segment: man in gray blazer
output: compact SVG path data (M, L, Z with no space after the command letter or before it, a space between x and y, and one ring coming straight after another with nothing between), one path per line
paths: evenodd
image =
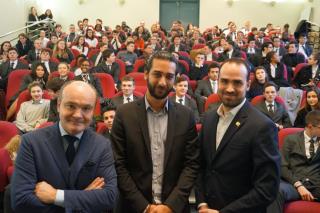
M320 197L320 153L319 148L320 126L320 111L317 110L309 112L306 116L306 125L304 130L288 136L285 140L281 152L282 156L281 171L282 180L280 183L280 189L277 198L269 207L267 211L269 213L282 213L283 209L284 203L292 200L319 201Z
M214 93L215 94L217 93L218 87L218 78L220 69L220 65L216 63L212 63L208 68L208 79L206 79L198 81L196 90L195 91L195 96L197 101L199 112L202 114L204 111L204 106L208 96L209 96Z

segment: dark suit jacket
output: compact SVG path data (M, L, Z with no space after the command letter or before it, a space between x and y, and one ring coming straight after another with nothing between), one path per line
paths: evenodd
M277 102L275 102L275 111L274 113L270 113L265 103L265 101L262 101L255 106L258 110L267 116L274 122L278 124L283 125L284 128L288 128L293 126L292 125L288 114L286 110L283 105Z
M100 53L99 51L98 53L93 55L90 59L90 60L93 64L94 65L96 61L98 56ZM104 61L102 55L101 56L97 65L98 65Z
M221 141L217 150L216 147L216 134L219 117L216 111L208 112L204 118L199 141L201 145L201 167L196 186L196 198L197 204L205 202L212 208L217 210L221 213L229 213L233 212L242 213L252 213L265 212L266 208L276 197L280 179L280 155L277 147L278 133L277 129L272 121L246 102L237 114L231 123Z
M124 101L123 96L115 96L117 97L113 97L111 100L113 104L117 107L124 104ZM135 101L139 99L139 97L138 97L134 95L133 94L133 98L134 100L132 101Z
M171 52L175 52L175 45L174 44L170 44L169 48L168 46L168 51ZM181 44L179 46L179 50L177 51L187 51L187 49L185 45Z
M20 41L18 41L15 47L17 48L19 57L21 57L27 55L29 51L33 48L33 42L29 39L27 39L26 41L26 45L25 43L24 47Z
M278 63L277 66L275 74L275 78L274 79L271 75L271 70L270 63L267 63L263 65L265 67L267 75L268 75L269 81L272 81L280 87L286 87L290 86L287 80L285 79L284 74L284 67L285 65L281 63Z
M74 210L82 212L102 212L103 210L113 208L117 195L117 182L112 151L109 140L89 129L85 130L83 134L74 160L71 166L67 162L58 124L45 128L36 130L30 133L23 135L18 157L17 156L14 173L12 179L11 191L12 205L16 212L62 212ZM48 205L41 203L34 193L35 185L40 181L46 181L55 188L64 190L64 199L65 209L54 205ZM103 189L87 191L83 190L97 177L103 177L106 184Z
M283 145L281 152L282 156L281 175L284 180L292 184L299 180L303 180L308 177L312 183L320 187L320 149L318 148L316 153L314 157L310 161L306 156L304 138L304 132L303 131L287 136Z
M89 83L97 90L99 97L104 97L103 94L103 93L101 85L100 79L96 78L93 74L89 73ZM74 77L74 80L84 81L81 75L79 75Z
M301 85L304 84L308 84L312 78L312 66L310 65L304 67L299 71L294 79L294 81L298 88L302 88ZM316 78L320 79L320 69L319 67L316 73L315 78Z
M122 212L128 213L135 212L142 213L149 203L153 203L152 188L152 161L145 100L144 98L137 101L122 105L118 109L114 121L111 135L116 164L116 168L118 176L118 184L121 194L124 199L122 207L124 208ZM192 112L182 105L169 101L168 112L168 125L167 138L165 146L164 169L162 191L162 200L163 204L167 205L175 212L189 212L188 198L196 178L199 166L199 150L194 118Z
M196 102L193 99L186 96L185 99L185 104L184 106L188 107L193 113L197 124L198 123L200 122L200 118L199 113ZM172 102L176 102L176 96L173 96L169 98ZM177 103L179 103L178 101Z
M194 93L196 98L200 114L204 112L204 107L206 99L203 98L203 96L207 97L211 95L213 92L211 84L209 79L205 79L207 80L201 80L197 82L197 87Z
M191 81L192 80L201 80L206 76L208 75L208 66L207 64L203 64L203 66L201 68L197 67L194 65L191 66L188 75Z
M2 89L6 90L7 86L9 73L13 71L13 70L10 69L10 62L8 59L6 62L0 65L0 89ZM28 65L23 63L22 62L18 60L18 62L14 70L21 69L29 69Z
M106 73L111 75L113 78L115 83L119 83L120 79L119 80L120 68L118 64L119 63L113 63L111 67L111 69L109 69L105 62L100 63L102 64L97 65L97 66L92 68L92 72L102 73Z
M58 70L58 64L52 61L49 61L49 67L50 71L48 70L49 73L51 73ZM33 62L31 68L32 70L33 68L37 63L41 63L41 61L39 60L37 60Z
M35 61L40 59L40 49L39 52L39 59L37 59L36 51L34 48L29 51L26 59L27 59L29 63L33 63Z
M57 99L52 99L50 100L50 104L49 113L48 122L55 122L59 121L59 114L57 108Z
M228 59L229 59L229 54L226 52L224 52L220 54L218 60L220 62L222 62ZM235 49L234 48L231 56L233 58L241 58L241 54L239 50Z

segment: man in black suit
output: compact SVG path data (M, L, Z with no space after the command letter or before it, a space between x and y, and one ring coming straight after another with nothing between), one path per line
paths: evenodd
M15 46L17 50L19 57L26 57L28 53L33 47L33 42L29 39L25 33L22 33L18 35L19 40L18 41L16 45Z
M205 56L203 52L197 52L195 55L195 59L194 63L190 66L190 71L187 73L190 80L200 80L207 76L208 72L208 65L206 64L204 64Z
M222 62L228 59L233 58L241 58L241 54L240 51L234 48L235 47L235 43L232 40L228 39L223 45L224 52L220 54L220 55L218 59L219 62Z
M271 82L267 82L264 86L264 90L263 95L265 100L259 103L255 106L259 111L263 113L271 119L275 124L279 130L280 130L284 128L288 128L292 126L288 113L284 105L280 103L275 100L277 95L278 86L275 83Z
M28 65L18 60L18 52L16 48L12 47L13 48L9 48L8 52L8 56L9 60L8 60L4 63L0 65L0 89L6 90L8 82L8 77L10 73L14 70L21 69L29 69Z
M168 94L172 89L175 77L176 65L176 60L169 52L163 51L159 51L150 58L146 67L145 76L148 88L145 97L135 102L122 105L117 108L116 116L113 125L111 138L112 140L118 178L118 184L121 195L117 212L123 212L127 213L156 212L166 213L177 212L181 213L190 212L188 201L189 195L197 176L199 165L199 153L197 135L193 113L186 107L172 101L168 100Z
M100 51L92 56L91 55L90 60L94 65L95 66L96 66L101 63L102 63L104 59L103 58L103 53L107 48L108 50L108 44L100 42L99 45L99 49Z
M74 76L74 80L78 80L83 81L90 84L95 88L97 92L99 97L104 97L101 85L100 79L99 79L92 74L91 74L89 70L90 64L89 60L87 59L83 59L80 63L81 74L75 77Z
M308 66L303 67L296 75L296 76L294 79L294 81L298 88L302 88L308 85L309 86L316 86L315 83L316 80L317 82L320 78L320 69L319 65L320 61L320 53L313 53L308 59Z
M282 213L283 211L284 203L289 201L296 200L315 201L319 201L320 195L320 153L319 149L320 125L320 111L316 110L309 112L306 116L306 123L305 130L288 136L286 137L281 151L282 157L281 175L282 179L280 183L280 187L277 198L269 207L267 213ZM307 208L305 212L308 212Z
M178 76L176 78L174 86L175 90L175 95L171 96L169 99L173 102L175 102L183 105L187 107L193 112L196 122L199 123L200 121L199 111L198 110L197 105L194 99L192 99L188 94L187 96L188 86L188 80L186 76Z
M213 63L209 65L208 70L208 79L201 80L197 82L197 86L194 95L195 93L196 101L197 99L198 108L201 115L204 111L204 106L207 99L210 95L214 93L216 94L218 90L218 79L220 68L219 64L215 63Z
M115 115L116 113L116 108L113 104L109 104L103 108L102 118L105 125L106 125L106 129L105 130L102 134L104 137L110 140L111 138L111 132Z
M241 59L233 58L226 61L222 64L219 76L219 85L218 94L222 102L220 106L217 110L209 112L204 118L200 135L201 153L201 167L196 186L196 199L200 212L224 213L228 212L247 213L256 213L265 212L267 207L276 197L280 179L280 157L277 146L277 129L272 121L253 107L246 101L245 96L246 92L249 88L249 72L244 61Z
M52 50L48 49L50 48L45 48L41 50L40 56L40 60L37 60L32 63L31 69L32 69L34 68L32 67L41 62L42 63L46 66L48 73L51 73L58 70L58 64L50 60L52 54Z
M187 49L185 45L181 44L181 39L180 35L175 35L172 39L172 44L168 47L168 51L171 52L187 51Z
M275 51L280 57L281 60L282 58L287 52L287 51L282 45L281 47L281 42L280 38L276 36L277 37L273 37L272 39L273 43L273 51Z
M111 100L113 104L117 107L123 104L129 103L137 100L139 98L133 94L133 93L135 89L135 82L133 77L129 76L124 76L121 80L121 87L122 95L117 96L112 98Z
M101 63L97 66L92 68L92 72L102 73L106 73L111 75L113 77L115 84L118 84L119 82L120 67L119 67L118 63L115 62L116 57L114 51L109 49L106 49L103 53L103 62Z
M28 60L29 64L32 64L34 61L39 60L40 60L41 46L41 41L40 39L36 39L34 42L34 47L29 51L26 59Z
M255 43L255 42L254 38L251 38L248 42L248 46L245 50L247 56L247 60L251 63L251 65L255 67L259 66L259 60L260 60L259 56L261 51L257 47Z
M307 44L307 38L305 34L300 34L298 38L298 43L299 41L298 48L298 52L299 52L305 55L305 58L308 58L312 53L313 52L312 47Z

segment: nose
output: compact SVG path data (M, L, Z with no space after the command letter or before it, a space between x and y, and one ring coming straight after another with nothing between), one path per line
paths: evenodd
M166 77L162 75L160 79L159 80L158 84L162 86L165 86L166 84Z
M226 86L226 91L230 93L234 92L234 88L232 84L233 83L228 83Z
M80 107L78 107L74 110L73 117L77 117L78 118L82 117L82 111Z

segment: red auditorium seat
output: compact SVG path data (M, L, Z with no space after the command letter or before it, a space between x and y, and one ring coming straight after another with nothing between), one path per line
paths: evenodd
M190 69L189 67L189 64L184 60L178 60L178 63L183 66L184 66L185 69L188 73Z
M18 134L19 134L19 132L17 128L13 123L5 121L0 121L0 148L3 148L9 141L12 137Z
M188 52L182 51L177 52L180 54L178 55L185 57L190 58L190 56Z
M8 175L8 168L12 166L12 162L8 151L6 149L2 148L0 148L0 192L4 192L6 185L10 184L9 183L9 179L7 173Z
M145 64L145 60L143 59L137 59L134 64L134 67L132 72L138 72L139 68L144 66Z
M112 98L114 96L115 92L115 83L113 78L110 74L102 73L93 73L93 75L100 79L102 89L103 93L103 97L106 98Z
M297 64L296 68L295 66L294 75L294 79L298 73L299 73L302 68L308 65L308 63L299 63L301 64Z
M125 63L121 60L120 59L116 59L115 61L119 66L120 68L119 79L123 79L121 78L124 77L126 74L126 67Z
M104 122L98 122L96 128L96 132L101 134L105 132L107 128Z
M222 101L221 100L219 96L217 95L219 94L211 94L207 99L205 103L205 110L206 112L210 104L218 103Z
M49 75L48 80L51 80L53 78L59 77L59 72L57 71L53 71L55 72L51 72ZM70 71L68 74L68 78L71 80L73 80L75 76L73 72Z
M147 83L144 77L144 73L132 72L127 75L132 77L133 79L134 77L135 83L135 85L138 86L147 86Z

